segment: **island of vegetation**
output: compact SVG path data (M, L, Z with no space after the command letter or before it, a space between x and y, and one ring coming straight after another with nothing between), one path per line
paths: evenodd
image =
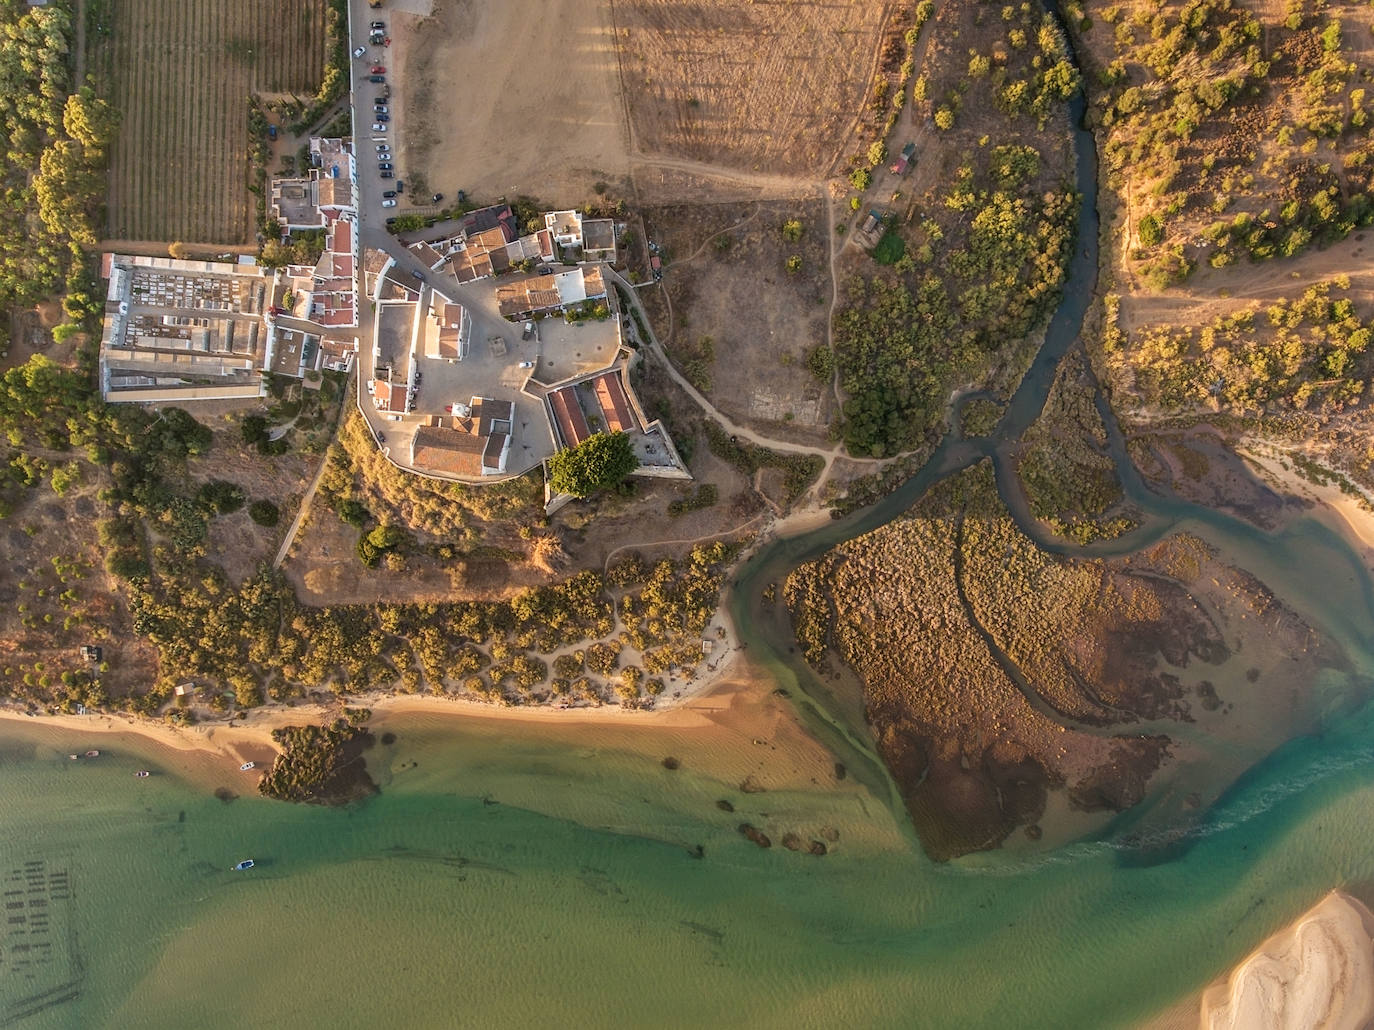
M269 770L259 779L259 792L266 797L292 802L329 805L339 805L362 800L379 792L367 771L363 753L375 743L364 724L369 712L349 711L350 718L341 718L327 726L289 726L275 729L271 737L281 749Z

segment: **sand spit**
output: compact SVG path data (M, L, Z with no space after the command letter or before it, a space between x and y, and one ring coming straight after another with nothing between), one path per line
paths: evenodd
M1269 937L1225 979L1211 985L1203 995L1200 1023L1202 1030L1357 1030L1374 1022L1374 916L1361 902L1335 890L1293 924Z

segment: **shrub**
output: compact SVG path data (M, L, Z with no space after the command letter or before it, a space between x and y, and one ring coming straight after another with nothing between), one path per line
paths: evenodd
M278 524L280 517L279 509L274 503L268 500L259 500L252 503L248 509L248 513L253 522L263 527L272 527Z
M1157 245L1163 240L1163 226L1158 217L1153 214L1148 214L1141 219L1138 228L1138 238L1141 246L1152 247Z

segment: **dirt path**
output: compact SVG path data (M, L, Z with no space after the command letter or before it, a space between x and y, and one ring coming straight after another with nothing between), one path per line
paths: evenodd
M703 254L711 243L719 237L742 228L756 219L762 210L761 204L756 204L754 212L732 225L724 228L706 237L702 244L688 257L681 259L675 259L671 264L680 265L689 263ZM646 283L641 285L650 285Z
M296 515L273 562L273 569L278 569L282 565L311 505L315 494L327 465L327 456L321 459L318 469L303 497Z
M635 179L637 189L641 186L637 176L641 169L654 169L671 172L676 172L702 179L708 179L720 184L734 184L745 189L758 191L762 196L794 197L809 193L814 187L814 181L794 176L752 173L738 170L725 165L683 159L635 156L632 163L632 175Z
M74 85L78 88L85 84L86 66L86 0L77 0L74 16L75 22L75 40Z
M770 517L770 512L762 512L741 525L717 532L705 534L692 538L672 540L660 540L638 543L623 544L609 551L603 563L603 573L609 570L613 558L623 551L648 549L653 547L691 545L715 540L742 532L760 520Z

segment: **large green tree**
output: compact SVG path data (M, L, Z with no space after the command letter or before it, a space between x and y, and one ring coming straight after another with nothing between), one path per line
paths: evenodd
M562 451L552 457L549 462L551 485L555 491L583 498L599 489L615 486L638 466L628 435L622 432L595 434L576 447Z

